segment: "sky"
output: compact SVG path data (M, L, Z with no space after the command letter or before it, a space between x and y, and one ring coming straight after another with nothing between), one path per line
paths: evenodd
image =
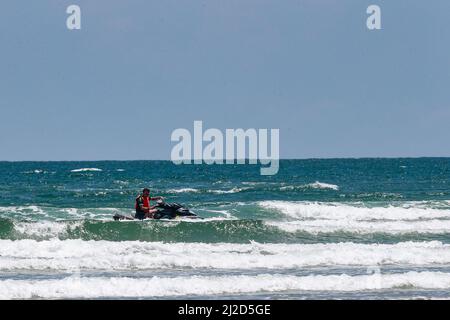
M178 128L193 130L193 120L202 120L204 128L257 128L280 129L280 158L394 157L450 156L450 23L448 19L450 4L449 0L295 0L94 0L44 0L40 1L2 0L0 7L0 160L106 160L169 159L173 143L170 139L172 131ZM373 3L381 7L381 30L367 30L367 7ZM81 7L81 30L68 30L66 9L71 3Z

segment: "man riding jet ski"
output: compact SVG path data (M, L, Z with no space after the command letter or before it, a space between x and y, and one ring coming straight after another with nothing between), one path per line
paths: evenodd
M159 196L155 197L150 197L150 189L145 188L142 194L137 197L135 201L135 205L136 213L134 217L129 216L125 216L118 214L114 215L114 220L136 220L134 219L142 220L147 218L150 219L174 219L178 217L198 218L198 216L194 213L180 204L176 203L165 203L163 198ZM149 205L151 200L157 200L157 204L153 206Z

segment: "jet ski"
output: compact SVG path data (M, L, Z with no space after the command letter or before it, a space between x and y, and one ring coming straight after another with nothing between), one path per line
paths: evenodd
M166 219L171 220L180 217L195 219L201 218L191 211L186 207L178 203L167 203L162 200L158 200L155 208L159 211L153 214L153 219L159 220L162 219ZM121 214L116 214L112 217L115 221L120 220L138 220L133 217L129 216L119 215Z

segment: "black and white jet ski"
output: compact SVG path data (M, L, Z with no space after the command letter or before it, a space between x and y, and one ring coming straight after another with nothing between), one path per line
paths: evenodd
M155 208L159 211L154 214L153 219L159 220L160 219L167 219L171 220L180 217L194 219L202 219L186 207L178 203L166 203L162 200L158 200ZM131 216L127 216L116 214L112 217L116 220L138 220Z

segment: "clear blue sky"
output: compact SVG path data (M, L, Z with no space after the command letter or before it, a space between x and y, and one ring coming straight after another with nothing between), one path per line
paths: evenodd
M3 0L0 5L0 160L40 160L169 159L172 146L170 135L175 128L192 128L193 120L204 120L204 127L229 128L280 128L280 152L282 158L338 157L450 156L450 0L370 0L269 0L147 0L43 1ZM369 31L366 27L366 9L369 4L379 4L382 10L382 31ZM66 27L66 7L71 4L79 4L82 11L82 31L69 31Z

